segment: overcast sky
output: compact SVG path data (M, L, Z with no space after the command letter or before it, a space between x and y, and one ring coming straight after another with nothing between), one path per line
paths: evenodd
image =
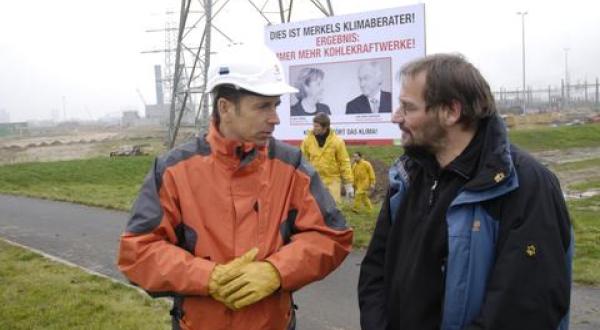
M62 118L96 119L106 115L118 116L122 110L137 110L143 115L143 103L135 90L139 89L148 103L155 103L153 64L164 64L164 55L141 55L141 51L164 48L163 33L149 33L144 31L164 27L167 7L179 11L180 0L111 0L97 1L83 0L27 1L7 0L0 3L0 109L9 112L11 121L40 120L51 119L53 112ZM521 19L516 11L527 11L525 22L527 84L534 87L558 86L565 73L565 48L569 48L568 64L571 81L593 81L600 76L600 5L590 0L425 0L426 24L427 53L460 52L479 67L494 89L503 88L513 89L521 86ZM219 17L218 23L220 28L239 41L262 41L265 21L254 12L246 0L231 0ZM331 0L336 15L415 4L420 1L388 0ZM323 17L313 10L295 11L293 20ZM300 9L303 2L311 6L309 0L296 0L293 6Z

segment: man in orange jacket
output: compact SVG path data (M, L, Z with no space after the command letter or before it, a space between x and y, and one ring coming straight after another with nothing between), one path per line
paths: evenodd
M118 260L118 266L128 279L154 296L168 295L174 297L173 324L174 329L293 329L295 325L292 292L314 281L322 279L342 263L351 248L352 232L313 168L307 163L298 149L275 140L272 135L279 118L276 111L281 95L296 91L284 81L282 66L274 53L264 47L233 46L211 63L207 88L213 95L213 120L207 135L168 152L165 156L157 158L141 189L125 231L121 237Z

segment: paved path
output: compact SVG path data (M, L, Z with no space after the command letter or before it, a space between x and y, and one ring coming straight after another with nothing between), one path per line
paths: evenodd
M124 281L124 278L116 268L115 263L118 238L124 227L128 216L127 213L88 207L74 204L2 195L0 195L0 237L37 249L99 273ZM298 307L298 330L322 329L327 330L359 330L356 290L359 263L363 256L363 252L353 252L339 269L324 280L310 285L296 293L295 298ZM573 291L571 329L583 330L600 329L600 288L575 287Z

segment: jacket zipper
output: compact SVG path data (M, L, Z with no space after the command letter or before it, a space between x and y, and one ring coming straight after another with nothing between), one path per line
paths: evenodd
M442 291L441 307L442 313L444 310L446 294L446 288L447 268L447 262L448 258L444 257L442 260L441 265L442 283L443 290ZM440 322L440 329L442 324Z
M434 182L430 189L430 193L429 197L428 206L431 207L435 201L435 195L438 184L438 179L434 179Z

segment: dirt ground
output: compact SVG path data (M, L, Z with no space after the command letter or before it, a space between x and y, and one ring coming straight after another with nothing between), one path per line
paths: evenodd
M0 165L8 164L79 159L98 157L108 157L111 151L115 151L135 145L143 145L145 153L157 153L164 149L164 144L166 133L159 129L136 129L124 130L117 128L109 128L105 130L96 129L80 130L71 130L59 129L46 132L34 132L32 136L20 137L0 137ZM188 136L188 132L183 132Z

